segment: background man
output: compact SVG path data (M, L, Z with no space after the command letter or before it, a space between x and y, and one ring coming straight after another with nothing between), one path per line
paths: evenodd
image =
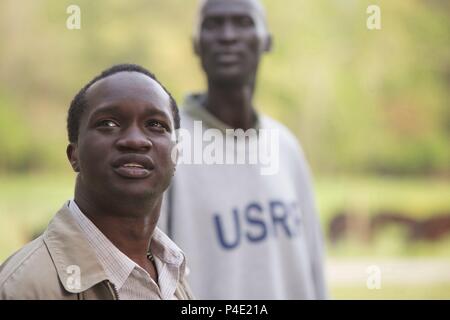
M209 0L202 2L199 8L198 25L194 39L194 47L206 75L208 88L206 93L189 95L184 103L181 115L183 127L193 133L196 121L202 121L203 131L213 128L221 130L226 137L226 129L240 129L275 130L279 135L279 153L274 155L279 158L279 168L275 174L261 175L261 165L180 164L171 187L166 195L161 225L186 252L191 270L189 280L197 297L204 299L321 299L326 297L322 257L322 238L317 218L308 166L296 139L283 125L256 111L253 100L257 72L261 56L271 49L271 37L268 31L264 10L257 0Z

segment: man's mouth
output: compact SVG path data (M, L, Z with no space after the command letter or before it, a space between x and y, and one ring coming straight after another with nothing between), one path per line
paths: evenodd
M128 163L115 168L116 173L125 178L138 179L146 178L146 177L150 175L151 171L145 168L141 165L134 163Z
M144 166L136 163L127 163L122 165L123 167L136 168L140 168L144 169Z
M151 173L154 167L152 162L149 158L141 156L136 156L132 159L127 159L125 155L125 157L121 158L117 161L113 167L115 172L119 175L125 178L134 179L140 179L148 177Z
M234 52L220 52L215 55L216 61L221 64L235 64L239 62L240 60L240 55Z

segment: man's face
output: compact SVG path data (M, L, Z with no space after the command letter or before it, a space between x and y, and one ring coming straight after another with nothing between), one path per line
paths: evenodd
M69 146L68 152L70 162L77 162L79 169L79 182L78 186L83 192L106 198L121 197L136 200L142 197L147 197L160 194L168 187L174 170L174 164L171 159L171 151L175 142L172 136L174 129L174 125L169 96L157 82L147 76L137 72L119 72L96 82L86 93L87 102L88 106L82 116L80 123L78 142Z
M269 49L269 36L266 29L262 30L256 27L264 24L256 6L254 1L248 0L210 0L205 5L200 15L200 30L195 45L196 52L199 56L204 70L210 80L227 83L245 83L252 79L256 73L260 57L264 51Z

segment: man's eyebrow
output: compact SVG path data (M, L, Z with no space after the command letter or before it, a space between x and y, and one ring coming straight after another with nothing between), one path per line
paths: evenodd
M100 114L107 113L118 113L120 112L119 108L120 107L115 104L108 104L106 105L95 108L97 109L91 113L90 118L91 119Z
M126 109L116 104L108 104L101 106L97 107L95 111L93 111L90 117L90 119L92 119L99 115L108 113L118 115L116 114L121 114L126 113ZM147 116L148 115L158 115L167 118L167 120L170 120L170 114L167 113L157 108L150 108L152 109L147 108L145 112Z
M252 15L248 13L235 12L225 13L227 14L219 13L214 13L205 14L203 17L203 20L210 18L215 19L220 18L224 19L225 18L244 17L248 17L253 19L253 17Z

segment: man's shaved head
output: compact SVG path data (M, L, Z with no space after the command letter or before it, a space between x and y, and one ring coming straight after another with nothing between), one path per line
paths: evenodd
M243 4L248 5L251 9L249 13L254 21L256 30L258 35L261 39L266 39L269 34L265 9L259 0L199 0L199 2L197 14L197 18L195 24L194 37L194 41L197 43L199 39L202 25L204 18L205 9L209 4L222 2L230 5L237 4Z

